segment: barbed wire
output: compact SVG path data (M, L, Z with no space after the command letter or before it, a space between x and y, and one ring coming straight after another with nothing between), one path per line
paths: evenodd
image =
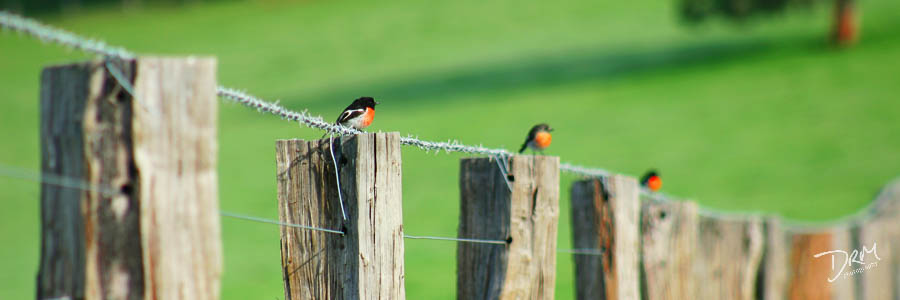
M122 48L111 46L102 41L89 39L7 12L0 12L0 27L32 36L46 42L56 43L65 46L110 58L127 59L133 59L136 55ZM297 122L307 127L341 135L350 135L364 133L362 131L327 122L322 117L310 115L307 111L294 111L286 108L276 102L266 101L258 97L237 89L217 85L217 95L223 98L256 110L261 113L265 113L277 116L285 120ZM424 140L408 135L400 138L401 144L417 147L424 150L432 151L458 152L472 154L481 154L493 156L510 156L514 154L506 149L485 147L481 145L467 145L455 140L450 140L443 142ZM566 164L560 168L567 172L591 176L604 176L609 173L601 169L594 169ZM127 87L127 83L122 86Z
M110 59L134 59L137 55L121 47L112 46L100 40L86 38L6 11L0 11L0 28L28 35L45 42L53 43L102 56L107 60L107 66L115 79L127 90L130 86L119 71L117 74L111 66ZM294 111L281 106L278 101L270 102L240 90L217 85L216 91L218 96L256 110L261 113L271 114L285 120L297 122L307 127L341 135L351 135L364 133L362 131L327 122L319 116L314 116L305 111ZM466 145L456 140L449 140L445 142L427 141L409 135L400 138L401 144L412 146L428 151L439 151L486 155L506 158L515 154L505 149ZM560 171L586 177L599 178L605 182L613 172L603 169L575 165L567 162L560 164ZM701 206L697 213L705 216L729 218L742 217L753 217L763 213L738 213L724 212ZM677 202L682 200L672 196L641 189L640 194L656 201L667 202ZM866 213L868 205L855 213L841 219ZM795 222L805 224L827 224L824 222Z
M90 39L79 36L60 29L55 28L45 25L33 20L5 11L0 11L0 28L8 29L14 31L30 35L43 41L55 43L79 50L103 56L108 56L123 59L131 59L135 57L134 54L120 47L111 46L100 40Z

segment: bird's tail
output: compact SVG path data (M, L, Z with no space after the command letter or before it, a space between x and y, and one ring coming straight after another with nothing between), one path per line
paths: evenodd
M520 154L524 152L526 150L527 146L528 143L526 141L521 147L519 151L517 152Z

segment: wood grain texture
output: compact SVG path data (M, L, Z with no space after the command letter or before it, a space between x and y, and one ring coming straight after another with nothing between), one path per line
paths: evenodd
M872 209L870 218L860 223L857 233L856 245L855 249L864 255L860 257L861 264L854 264L851 269L864 269L860 273L853 275L857 280L860 290L860 300L895 300L900 299L900 180L895 180L884 187L876 199ZM863 251L863 247L870 251L875 248L874 254Z
M782 300L787 299L787 293L789 281L791 275L790 260L790 254L792 243L790 234L785 231L783 221L777 217L770 217L765 219L764 228L766 242L765 243L765 249L760 267L759 275L757 285L758 297L763 300Z
M818 232L814 233L796 233L791 236L790 265L790 278L788 290L788 299L795 300L824 300L831 299L831 286L828 281L831 271L831 260L825 257L813 258L816 254L833 250L832 236L831 232Z
M134 159L138 180L136 193L140 196L140 225L146 285L145 299L218 299L222 269L222 250L219 215L217 166L218 150L217 138L218 102L216 95L216 61L211 58L139 58L137 64L133 125Z
M619 175L614 175L608 179L608 186L604 187L599 179L578 181L572 186L573 239L574 247L584 249L600 249L604 251L603 256L574 255L576 271L576 290L578 299L640 299L640 245L639 222L640 206L637 179Z
M463 238L502 240L510 241L508 245L459 243L457 247L457 298L462 299L553 299L555 283L559 187L559 157L537 156L512 156L509 161L509 177L512 190L508 187L494 158L462 158L460 173L461 207L458 237Z
M344 137L335 140L331 148L328 139L314 141L292 140L280 140L276 142L279 218L283 222L346 231L345 235L288 227L281 227L282 269L286 299L405 299L403 251L401 172L399 133L379 133ZM340 168L340 187L349 219L345 223L342 218L331 150L333 149Z
M610 257L608 250L602 248L598 239L601 219L609 221L608 215L601 217L600 212L607 212L602 208L608 200L605 194L605 189L599 179L576 181L571 188L571 202L573 245L574 249L596 249L604 251L604 256L586 255L573 255L575 271L576 291L576 299L606 299L606 285L602 260ZM612 224L605 224L604 229L609 230Z
M786 227L776 218L771 218L766 221L767 243L760 274L762 282L761 290L766 299L832 299L851 300L855 299L855 280L844 280L828 281L837 273L832 268L831 255L826 255L816 258L817 254L834 250L846 250L852 249L851 228L844 225L825 227ZM836 264L842 263L843 256L839 255L834 259Z
M831 248L828 250L839 250L851 251L859 246L855 239L858 229L856 222L848 222L850 223L837 225L825 231L831 235ZM839 300L854 300L858 298L859 289L858 280L837 280L831 283L828 288L831 292L830 299ZM834 272L831 268L830 259L828 259L828 276L833 276Z
M38 279L38 298L67 297L73 299L218 299L221 264L221 246L219 230L216 167L217 149L216 143L217 101L215 95L215 61L211 59L174 59L140 58L136 61L114 62L116 66L135 87L135 97L130 96L107 71L104 63L98 61L45 69L42 75L42 170L48 176L62 176L90 184L94 189L78 190L42 184L42 256Z
M694 260L703 258L696 257L698 233L698 208L695 202L661 202L647 201L643 203L641 215L643 291L647 300L668 299L696 299L696 292L699 287L694 275Z
M698 299L725 299L746 300L755 299L757 273L763 252L764 238L761 219L749 216L745 219L729 218L715 218L701 215L699 223L699 238L697 255L702 259L695 260L698 271L698 280L701 286Z
M91 98L105 98L92 82L105 80L104 72L97 62L44 68L41 77L41 162L43 175L56 175L77 180L87 181L86 175L83 120L87 102ZM84 223L81 213L81 201L88 196L88 192L46 183L41 183L41 256L37 282L37 299L65 297L73 299L84 299L85 252Z

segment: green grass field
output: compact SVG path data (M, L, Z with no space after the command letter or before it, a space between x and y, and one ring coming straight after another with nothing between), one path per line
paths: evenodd
M850 50L833 49L824 42L831 16L827 6L764 18L745 24L715 22L699 27L680 26L673 1L568 1L561 3L530 1L390 1L268 1L201 4L178 8L149 8L124 13L115 9L87 9L72 17L42 16L43 21L146 54L217 56L220 83L332 119L353 98L369 94L383 102L371 130L410 133L429 140L454 140L493 147L517 148L531 124L544 121L557 128L549 154L562 156L562 160L632 174L656 166L665 178L664 191L726 211L763 211L803 220L825 220L847 215L869 203L880 187L900 173L900 70L900 2L887 0L862 1L862 41ZM318 138L321 133L229 103L220 105L220 187L221 209L276 219L274 140L281 138ZM4 165L39 170L38 115L38 75L43 66L85 59L84 55L7 32L0 34L0 94L4 99L0 115L0 163ZM0 299L32 299L39 253L39 191L37 183L0 178L0 246ZM408 234L455 236L458 216L458 154L430 153L404 148L404 229ZM226 267L222 290L225 299L283 299L277 226L222 219ZM408 299L453 299L455 292L455 243L409 239L406 244L406 283ZM559 247L570 247L568 188L574 177L562 176ZM557 297L573 299L572 257L558 256Z

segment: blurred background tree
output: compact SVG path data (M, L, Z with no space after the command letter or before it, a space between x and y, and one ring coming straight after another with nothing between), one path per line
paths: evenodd
M681 0L681 15L683 19L691 23L699 23L708 19L712 16L719 15L737 21L743 21L752 16L767 15L783 12L787 10L802 8L807 8L825 1L807 0ZM833 25L830 38L833 43L840 45L850 45L857 39L857 24L854 0L834 0Z
M201 2L221 2L221 0L0 0L0 9L8 9L21 14L30 15L46 13L62 13L70 11L76 11L84 7L95 6L106 6L113 5L117 3L125 8L137 7L143 4L158 4L165 5Z

